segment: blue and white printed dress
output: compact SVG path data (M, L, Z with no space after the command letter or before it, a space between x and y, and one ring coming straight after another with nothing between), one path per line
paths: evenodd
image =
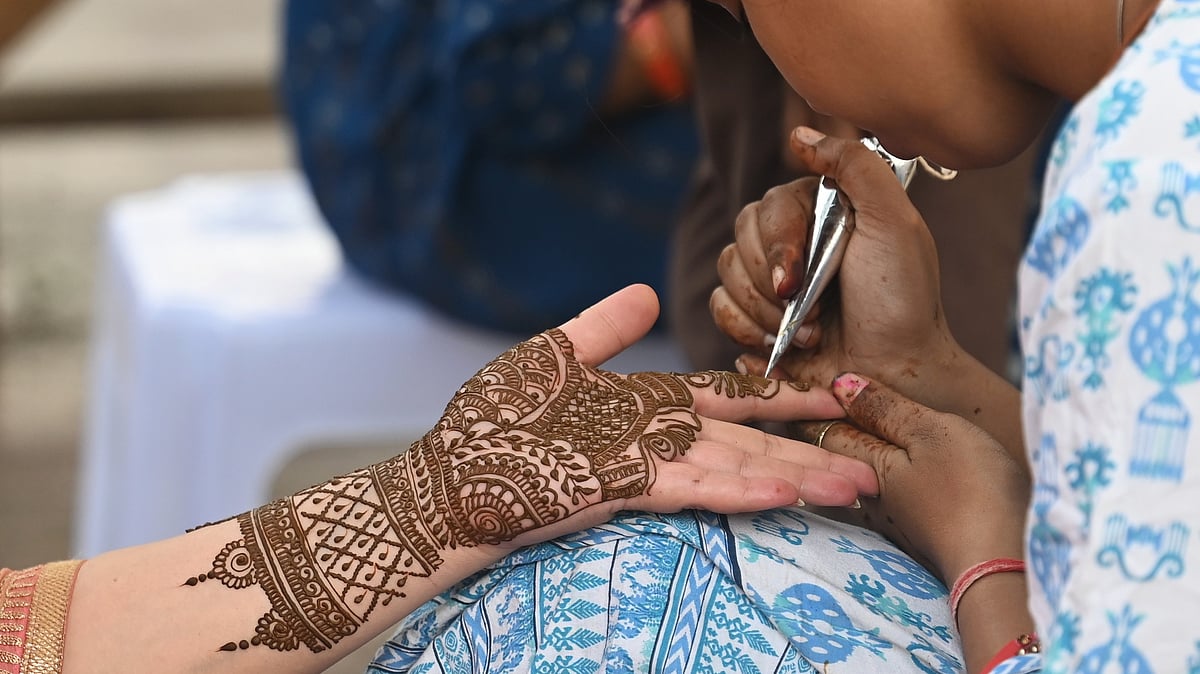
M564 674L599 672L711 673L892 672L962 672L959 643L948 613L946 589L924 569L876 534L795 508L742 516L726 516L690 511L674 515L626 514L603 526L521 551L430 603L404 621L377 655L370 673L525 672Z
M1020 310L1025 367L1024 392L1025 437L1036 479L1027 532L1032 608L1045 649L1045 670L1055 672L1200 673L1200 469L1200 437L1192 427L1200 421L1200 147L1200 0L1162 0L1152 20L1108 75L1072 111L1057 138L1047 170L1043 210L1021 267Z

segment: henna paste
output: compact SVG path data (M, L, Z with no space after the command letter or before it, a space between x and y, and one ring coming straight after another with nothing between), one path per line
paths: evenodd
M303 645L314 652L324 651L355 632L375 609L403 596L408 577L428 577L441 566L441 551L503 542L568 517L594 503L643 494L655 482L655 460L675 460L691 446L702 424L693 407L692 388L709 388L726 397L774 397L781 382L726 372L615 374L585 366L576 360L566 334L553 330L519 344L483 368L456 392L436 427L401 455L236 516L242 537L225 545L215 556L210 570L185 581L190 587L211 580L233 590L257 586L266 594L272 608L259 619L251 639L225 643L219 650L234 651L260 645L286 652Z

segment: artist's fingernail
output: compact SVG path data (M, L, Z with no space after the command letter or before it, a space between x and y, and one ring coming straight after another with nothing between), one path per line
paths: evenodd
M777 293L781 284L785 280L786 273L782 266L775 266L772 271L772 278L774 287Z
M802 499L797 499L796 504L796 506L803 507L807 505L805 501Z
M806 324L800 326L793 337L792 342L793 345L800 348L804 348L811 337L814 334L816 326L812 324Z
M862 504L860 498L856 498L853 504L852 503L849 507L853 509L860 509L862 508Z
M765 346L769 347L773 347L777 341L777 336L771 333L767 333L764 337L763 341Z
M800 126L795 129L793 133L795 139L803 144L814 145L826 137L820 132L805 126Z
M735 368L740 374L744 375L748 375L748 368L740 357L735 360L734 364Z
M833 382L832 391L837 398L846 406L850 405L863 389L869 385L869 381L859 375L852 373L843 373L836 378Z

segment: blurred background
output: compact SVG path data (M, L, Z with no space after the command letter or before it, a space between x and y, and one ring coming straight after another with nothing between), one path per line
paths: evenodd
M683 3L667 3L625 26L616 21L617 0L474 5L459 13L452 3L375 0L334 5L297 0L285 16L284 2L149 0L0 0L0 568L21 568L154 540L243 510L281 496L393 455L430 427L457 386L495 354L631 281L649 282L662 292L668 237L695 162L696 142L687 95L690 61L689 18ZM676 346L662 336L642 343L609 365L619 371L685 368ZM329 671L362 672L384 635ZM323 218L298 174L301 164L314 185Z
M277 50L277 5L273 2L154 0L15 0L15 5L45 5L0 54L0 565L18 568L69 555L68 539L85 383L87 342L100 233L105 207L121 194L160 187L183 174L199 171L278 168L290 164L288 145L273 103L272 82Z
M79 449L86 396L87 352L100 233L105 209L118 195L161 187L182 175L197 172L279 169L292 164L289 146L276 110L273 79L278 55L278 3L268 1L212 0L202 3L179 0L4 0L0 16L14 24L23 7L36 16L0 50L0 567L19 568L69 556ZM348 452L312 452L286 466L275 489L281 495L348 467L363 465L362 453L373 456L384 450L358 447ZM335 671L362 672L371 649L365 650Z

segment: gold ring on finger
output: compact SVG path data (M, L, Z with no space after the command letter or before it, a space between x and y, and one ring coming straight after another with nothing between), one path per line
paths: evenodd
M820 431L816 435L815 445L819 448L824 449L822 445L828 431L834 426L840 423L846 423L839 420L831 420L821 427Z

